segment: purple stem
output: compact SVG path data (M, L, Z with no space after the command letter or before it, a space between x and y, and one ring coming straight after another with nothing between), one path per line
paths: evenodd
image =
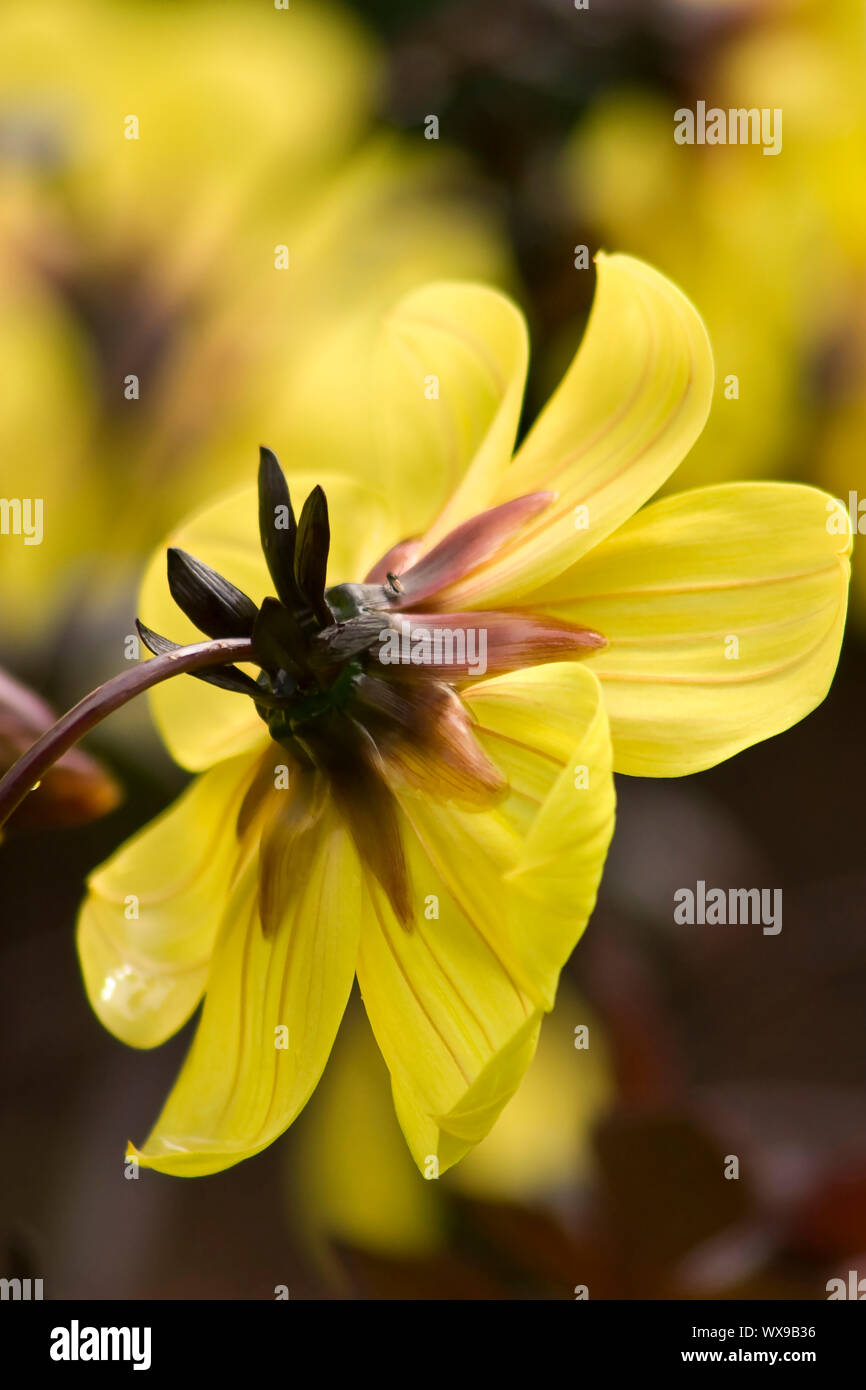
M86 696L64 715L29 748L0 781L0 828L4 824L49 768L88 732L108 715L149 688L174 676L252 658L252 641L246 638L227 638L183 646L135 666L112 678Z

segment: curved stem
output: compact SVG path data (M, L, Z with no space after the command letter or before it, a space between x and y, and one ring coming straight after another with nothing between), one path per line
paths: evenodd
M49 768L88 732L108 715L152 686L180 674L191 673L213 666L251 659L253 642L246 638L226 638L183 646L140 664L112 678L86 696L40 737L0 780L0 828L4 824Z

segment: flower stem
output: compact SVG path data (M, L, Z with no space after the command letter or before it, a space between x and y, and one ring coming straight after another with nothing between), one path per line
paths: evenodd
M0 828L4 824L50 767L105 717L151 687L174 676L228 663L247 660L252 656L252 641L246 638L226 638L183 646L139 664L109 680L86 696L40 737L0 780Z

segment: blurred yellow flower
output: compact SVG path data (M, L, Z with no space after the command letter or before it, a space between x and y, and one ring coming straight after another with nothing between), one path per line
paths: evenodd
M202 1018L183 1071L137 1160L179 1176L215 1172L267 1147L304 1107L324 1068L357 971L366 1013L391 1074L396 1113L417 1166L431 1177L447 1170L488 1133L527 1069L561 972L592 910L614 820L613 772L673 776L704 768L788 727L823 699L835 669L845 616L850 540L844 512L830 529L824 493L791 484L747 484L701 489L644 506L697 439L709 409L714 372L706 330L691 303L657 271L626 256L599 258L597 298L584 340L565 378L512 458L529 356L525 322L509 299L481 285L436 284L411 292L386 318L377 349L358 365L368 404L356 427L360 477L292 474L292 488L310 493L296 525L277 460L263 450L258 504L250 488L212 505L171 538L168 587L186 619L176 619L156 555L143 583L142 610L149 624L185 639L196 631L247 641L260 674L230 667L210 672L226 689L172 680L153 696L157 722L175 758L201 775L174 806L92 875L77 933L89 999L105 1026L133 1046L155 1046L184 1024L204 994ZM424 644L448 630L458 654L427 656ZM396 632L412 642L394 667L383 656ZM484 669L467 659L470 632L484 639Z
M492 219L472 200L461 168L433 142L368 134L379 81L376 54L354 21L323 4L287 9L230 4L143 6L118 0L11 0L0 10L0 360L6 385L0 415L4 496L44 499L44 537L38 546L3 541L0 572L6 634L30 640L89 583L92 607L132 578L147 548L202 495L240 481L239 465L265 434L317 467L346 457L353 447L333 402L341 380L348 410L357 351L371 318L409 287L439 275L480 275L495 282L509 278Z
M627 88L607 93L575 133L565 159L565 174L576 211L607 241L650 260L676 279L700 306L708 325L718 372L713 413L678 477L678 486L784 474L829 486L846 500L851 488L866 496L863 432L866 421L866 385L863 306L866 296L866 50L863 9L858 0L809 0L805 3L748 7L744 26L712 50L692 89L709 107L781 110L783 139L780 154L769 159L752 144L675 144L673 109L688 102Z

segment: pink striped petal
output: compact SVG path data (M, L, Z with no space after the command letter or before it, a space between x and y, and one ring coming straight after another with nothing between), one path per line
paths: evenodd
M478 514L459 525L414 565L400 574L402 594L398 609L427 598L452 584L490 558L529 521L547 507L557 494L553 492L539 491L512 500Z
M582 658L606 646L606 639L597 632L547 616L480 610L460 613L411 613L393 617L390 628L383 632L377 655L380 664L395 676L416 676L423 672L445 681L473 679L546 663Z
M364 582L368 584L384 584L389 574L400 575L412 565L422 545L422 541L418 539L408 539L397 543L375 564L365 577Z

